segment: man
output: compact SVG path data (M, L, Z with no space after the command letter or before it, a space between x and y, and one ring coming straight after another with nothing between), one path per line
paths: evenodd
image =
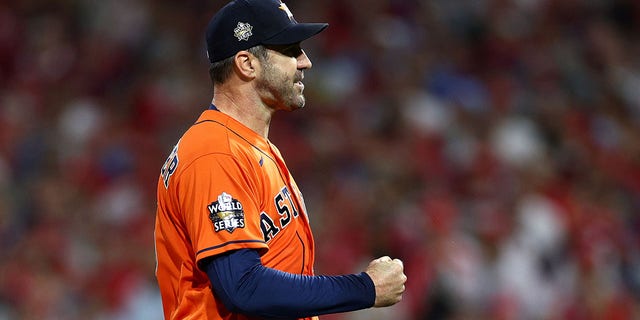
M372 261L364 272L349 275L327 276L313 276L314 242L302 196L278 150L267 138L271 116L278 110L291 111L305 106L303 72L313 65L299 44L326 28L327 24L297 23L286 5L278 0L236 0L221 9L211 20L206 31L207 52L211 63L210 72L214 87L212 104L176 144L161 171L158 186L158 203L155 232L157 265L156 273L162 296L164 313L167 319L313 319L316 315L392 305L400 301L406 280L401 260L384 257Z

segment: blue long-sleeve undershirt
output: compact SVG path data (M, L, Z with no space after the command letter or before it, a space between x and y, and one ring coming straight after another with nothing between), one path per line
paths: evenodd
M372 307L375 301L375 288L371 279L366 273L332 276L311 276L288 273L263 266L258 251L251 249L242 249L205 260L203 267L209 276L214 292L228 310L246 315L273 318L298 318L333 313L352 311Z

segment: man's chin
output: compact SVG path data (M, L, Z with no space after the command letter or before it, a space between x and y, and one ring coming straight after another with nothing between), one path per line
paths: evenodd
M290 111L291 111L304 108L306 101L304 97L305 96L300 95L296 101L290 105Z

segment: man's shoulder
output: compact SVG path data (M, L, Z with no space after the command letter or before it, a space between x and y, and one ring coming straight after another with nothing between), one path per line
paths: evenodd
M230 154L230 139L234 139L229 134L223 123L215 121L206 120L197 122L186 131L180 140L179 144L181 149L191 157L198 157L205 154L215 153Z
M266 141L250 130L226 115L221 114L216 116L202 117L185 132L180 141L180 145L193 156L196 157L207 154L225 154L234 156L241 153L252 152L252 149L265 149Z

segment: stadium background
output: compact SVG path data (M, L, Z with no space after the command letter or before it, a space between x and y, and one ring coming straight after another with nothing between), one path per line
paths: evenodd
M357 272L374 256L386 254L403 259L409 280L404 301L393 308L326 317L328 319L640 319L640 3L632 0L459 0L389 0L311 1L291 0L287 3L299 21L331 23L329 30L304 45L315 65L305 78L308 103L304 111L275 116L270 139L279 146L306 197L318 245L317 273ZM160 319L160 303L153 274L153 229L156 181L159 169L178 136L208 104L211 95L203 39L203 27L222 1L76 0L0 2L0 319Z

